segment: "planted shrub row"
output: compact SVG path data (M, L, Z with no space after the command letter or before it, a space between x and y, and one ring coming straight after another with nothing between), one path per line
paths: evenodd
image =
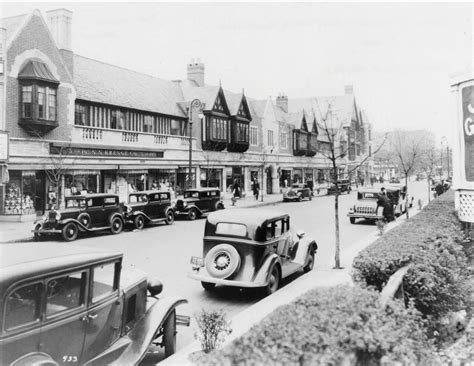
M417 363L430 357L432 346L424 331L421 314L412 307L406 308L399 302L390 302L384 310L378 304L379 292L358 287L339 286L331 288L319 288L308 292L292 303L278 308L248 332L223 349L209 354L204 354L195 362L205 365L338 365L346 358L362 360L367 364L378 364L382 361L391 364L396 361L404 364Z
M466 257L461 244L462 240L462 231L454 209L454 195L453 191L448 192L434 200L420 213L406 222L387 233L360 253L353 261L353 279L357 282L370 286L374 286L377 290L381 290L392 274L405 265L412 264L404 280L404 289L409 298L412 298L417 309L426 315L438 318L450 311L462 309L467 291L463 287L464 283L463 278L467 274Z

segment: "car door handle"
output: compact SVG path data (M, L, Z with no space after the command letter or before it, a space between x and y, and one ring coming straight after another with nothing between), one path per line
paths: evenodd
M87 314L89 315L85 315L82 319L82 321L88 321L94 319L95 319L99 316L97 314L91 315L93 314Z

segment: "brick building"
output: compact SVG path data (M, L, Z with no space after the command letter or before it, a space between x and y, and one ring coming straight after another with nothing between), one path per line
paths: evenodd
M71 45L72 13L64 9L48 11L45 20L37 9L30 14L2 19L0 23L2 39L2 101L0 135L8 137L8 156L0 164L2 170L0 213L5 215L34 214L48 209L64 196L80 192L115 192L125 200L129 191L159 187L177 192L189 186L215 186L224 191L237 180L245 191L251 191L251 179L258 178L265 193L279 193L282 188L296 181L322 183L328 178L329 164L322 153L329 143L320 128L330 109L338 121L337 149L343 149L346 143L350 153L341 162L341 172L370 151L370 126L356 102L351 88L342 96L320 98L292 99L280 94L276 99L259 100L205 83L205 66L200 60L187 63L187 79L169 81L76 55ZM198 99L204 108L192 118L192 172L188 170L191 102Z

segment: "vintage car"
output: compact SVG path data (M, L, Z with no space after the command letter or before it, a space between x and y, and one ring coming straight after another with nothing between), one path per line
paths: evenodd
M169 225L174 223L174 210L171 199L171 193L167 191L142 191L129 194L128 203L124 208L124 216L126 223L132 223L136 229L140 230L144 228L145 224L150 223L155 223L164 222Z
M165 357L176 351L176 325L189 325L189 317L176 314L176 307L188 301L177 297L157 296L162 290L162 284L156 280L148 280L144 273L136 269L122 270L122 253L103 249L53 243L45 243L41 246L30 244L6 244L2 246L2 260L0 266L0 365L57 365L61 364L94 365L134 365L143 360L150 345L164 347Z
M386 190L386 198L392 206L390 211L387 215L387 209L384 216L384 206L383 204L384 200L381 201L381 194L380 190L368 188L359 190L357 194L357 202L349 210L348 216L351 224L355 223L357 219L367 219L371 220L387 219L391 218L386 216L392 216L397 217L406 212L405 192L399 187L385 187Z
M400 183L400 179L396 177L391 177L389 181L389 183L394 184L398 184Z
M192 270L190 277L200 281L205 290L209 290L214 288L216 284L245 288L250 287L263 289L266 294L271 294L277 290L282 279L300 270L309 271L314 267L315 255L318 247L315 241L304 237L304 232L299 231L297 235L294 230L290 228L290 218L288 214L260 208L255 209L239 209L220 211L210 214L206 221L203 242L203 252L202 257L191 257Z
M45 214L41 220L35 222L35 227L33 231L35 240L43 239L46 235L55 234L61 234L65 241L72 241L76 239L79 231L86 232L94 232L108 230L114 234L120 233L123 229L124 224L123 211L123 206L119 201L119 196L112 194L86 194L82 195L69 196L65 198L65 208L58 210L54 209Z
M337 182L339 193L339 194L344 193L350 194L351 190L352 190L351 185L351 181L348 179L344 179L342 180L338 180ZM327 189L327 193L328 195L337 193L336 192L336 185L332 182Z
M312 194L311 190L308 186L307 184L295 183L285 192L283 194L283 200L284 202L291 201L300 201L304 198L309 198L307 199L312 200Z
M202 216L205 212L206 213L222 209L224 209L224 204L221 198L219 188L198 188L194 189L188 189L184 191L183 198L176 201L175 210L175 216L186 216L190 221Z

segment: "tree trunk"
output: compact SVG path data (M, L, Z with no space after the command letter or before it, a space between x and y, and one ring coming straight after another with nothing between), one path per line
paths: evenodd
M432 201L431 200L431 186L430 182L431 180L429 175L427 179L428 189L428 202Z
M408 194L408 174L405 174L405 185L406 189L405 198L405 203L406 217L408 220L409 216L409 211Z
M335 232L336 236L335 255L335 269L340 269L340 240L339 221L339 216L338 212L339 204L339 196L338 187L336 187L335 200Z

